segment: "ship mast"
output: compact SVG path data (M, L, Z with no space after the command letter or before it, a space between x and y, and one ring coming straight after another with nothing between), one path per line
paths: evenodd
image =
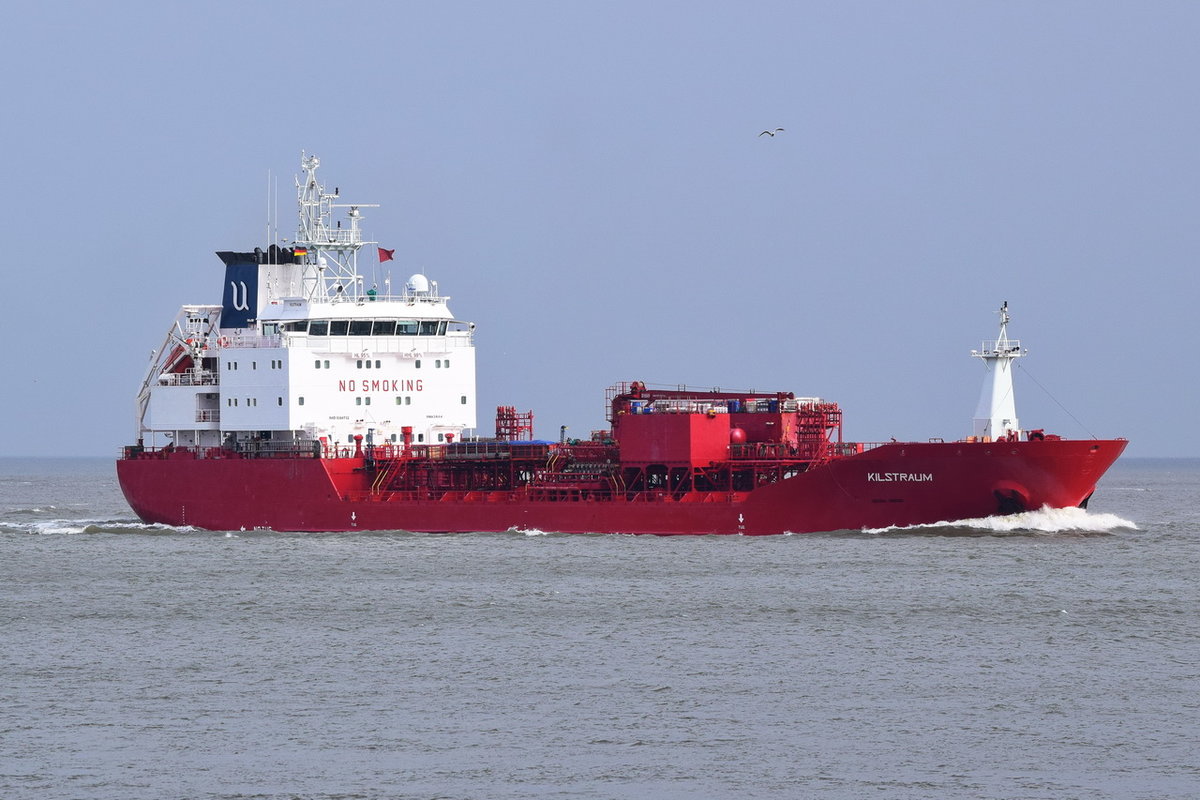
M1008 339L1007 326L1010 319L1006 300L1000 308L1000 331L997 339L983 342L980 350L972 350L971 355L983 361L987 372L974 419L974 436L995 439L1005 438L1010 432L1021 434L1016 411L1012 374L1012 364L1015 359L1023 356L1028 352L1021 349L1020 340Z
M328 194L315 176L320 163L318 156L302 153L301 166L305 176L296 178L299 212L299 223L293 249L307 251L296 257L303 266L305 296L310 300L358 300L364 296L363 279L357 268L357 253L365 245L378 243L365 241L360 227L362 216L360 209L379 206L375 204L338 204L339 190ZM348 208L349 228L343 228L340 222L333 223L334 208Z

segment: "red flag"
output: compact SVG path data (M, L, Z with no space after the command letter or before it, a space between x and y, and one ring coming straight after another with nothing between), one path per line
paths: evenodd
M378 256L381 263L386 261L393 260L395 249L389 250L378 246Z

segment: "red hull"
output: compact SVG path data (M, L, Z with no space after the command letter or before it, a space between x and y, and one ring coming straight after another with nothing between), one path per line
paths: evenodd
M1126 440L1048 441L973 443L895 443L822 463L798 475L744 492L688 492L674 498L665 492L570 500L535 499L525 488L510 492L442 492L398 499L395 493L372 493L372 477L361 458L199 458L189 452L132 455L116 463L121 487L134 512L146 522L220 530L266 528L282 531L401 530L431 532L501 531L519 529L567 532L678 534L781 534L912 525L988 516L1017 510L1081 505L1094 490L1097 481L1126 448Z

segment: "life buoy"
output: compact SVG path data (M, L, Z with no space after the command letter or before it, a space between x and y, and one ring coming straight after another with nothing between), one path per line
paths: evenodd
M228 337L223 336L218 339L218 343L220 347L224 348L230 346L230 341Z

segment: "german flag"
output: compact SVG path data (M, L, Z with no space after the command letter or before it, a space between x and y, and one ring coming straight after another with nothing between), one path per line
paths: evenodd
M303 256L307 255L308 251L306 247L297 246L293 248L293 254L296 256Z

